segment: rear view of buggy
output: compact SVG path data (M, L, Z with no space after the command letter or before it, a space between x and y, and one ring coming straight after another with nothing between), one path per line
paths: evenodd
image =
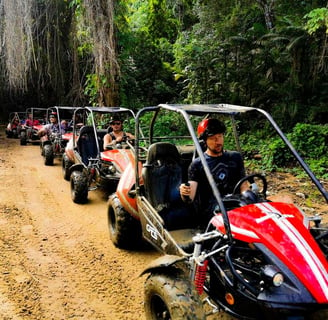
M25 116L25 112L13 112L9 114L9 118L7 127L6 127L5 131L7 138L14 138L16 139L20 137L20 134L22 126Z
M21 127L20 136L20 145L24 146L28 144L28 143L35 144L39 144L40 142L40 138L38 134L38 132L46 122L46 119L47 109L43 108L29 108L27 109L26 110L25 119Z
M41 138L40 146L41 154L44 158L44 165L54 165L54 158L61 158L64 152L66 146L68 142L72 135L73 125L73 115L76 108L68 106L56 106L47 109L47 120L50 116L55 115L57 119L58 126L58 130L50 132Z

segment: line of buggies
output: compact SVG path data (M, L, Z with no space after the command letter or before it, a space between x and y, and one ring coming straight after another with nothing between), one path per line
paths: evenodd
M135 115L130 109L118 107L83 107L55 106L47 109L35 108L27 109L24 116L17 113L10 114L10 124L15 122L19 115L21 126L15 135L11 134L6 130L7 137L19 138L21 146L29 144L40 144L40 152L44 159L44 165L53 165L56 158L60 159L64 178L70 181L72 200L76 203L86 203L88 199L88 192L102 186L110 192L114 192L121 174L133 156L133 142L126 139L115 145L104 149L103 142L103 137L110 132L110 123L113 117L118 117L122 122L127 130L134 131ZM40 135L40 130L51 124L49 118L56 116L56 130L49 130L46 135ZM22 122L21 118L26 118Z
M225 104L194 105L178 105L162 104L141 109L135 114L126 108L86 107L74 109L72 130L61 157L63 178L70 181L71 199L77 203L86 203L89 191L99 187L106 188L109 195L107 206L109 234L114 245L119 248L135 250L145 241L163 254L140 273L149 275L145 281L144 306L146 319L206 319L224 312L237 319L272 319L285 320L328 319L328 229L321 216L312 212L306 205L300 207L292 203L270 200L276 191L270 183L270 174L264 170L267 157L257 155L260 142L269 147L269 139L280 139L282 152L276 160L288 162L289 168L297 167L304 173L298 180L304 191L322 198L322 204L328 204L328 193L270 115L262 109ZM206 118L218 118L226 124L225 148L242 152L248 164L246 177L237 183L232 193L224 196L220 194L218 177L211 172L204 155L204 148L197 133L197 125ZM179 192L180 184L188 181L187 173L189 165L195 158L199 158L206 178L217 204L210 221L199 223L200 212L198 202L190 203L182 201ZM110 148L103 148L103 137L108 131L108 126L112 115L120 115L126 129L134 132L135 139ZM252 201L246 201L241 194L240 185L247 180L253 193ZM253 137L254 129L258 132L253 151L243 150L243 142ZM171 221L169 228L164 215L183 212L183 220ZM271 127L271 136L258 134L259 129Z

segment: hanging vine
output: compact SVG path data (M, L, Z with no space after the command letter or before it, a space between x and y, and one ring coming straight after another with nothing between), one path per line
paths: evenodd
M13 91L26 91L28 86L28 73L33 57L33 33L32 26L33 22L32 13L33 4L34 0L27 0L23 1L17 0L2 0L0 3L0 13L1 21L0 40L1 42L0 51L2 62L2 67L6 77L7 81L5 84Z
M98 96L98 104L101 105L113 106L118 105L119 97L117 85L117 81L120 73L119 65L117 59L117 47L115 35L114 18L114 13L115 9L114 4L114 0L101 0L97 1L89 0L83 0L83 4L85 8L85 22L90 30L91 38L93 42L93 51L95 62L95 76L96 82L95 87L97 88Z

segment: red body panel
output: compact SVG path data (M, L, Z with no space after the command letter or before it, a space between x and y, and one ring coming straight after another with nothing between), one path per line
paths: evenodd
M67 140L68 141L72 138L73 134L72 132L70 132L62 134L62 138L63 140Z
M71 133L71 135L65 148L65 152L67 157L68 157L70 161L74 162L74 147L73 142L74 142L73 140L74 136L73 138L73 133ZM75 140L76 138L78 136L75 136Z
M109 150L102 152L101 153L101 159L105 161L109 161L114 162L120 169L122 173L130 162L134 163L134 155L131 149L112 149L114 150Z
M40 125L33 125L33 129L38 131L39 130L43 128L43 125L39 124Z
M133 161L130 162L123 173L120 179L117 189L116 193L121 203L125 209L127 211L133 216L137 219L140 219L137 209L137 202L135 197L131 198L127 193L131 190L135 183L135 160L133 157ZM142 168L142 164L140 162L139 167L139 172L141 173Z
M328 264L323 253L310 233L308 228L304 223L304 218L302 214L293 204L268 202L249 205L232 210L228 212L233 238L246 242L262 243L283 262L297 277L311 293L318 303L328 303ZM222 232L225 233L222 216L219 214L212 219L213 225Z

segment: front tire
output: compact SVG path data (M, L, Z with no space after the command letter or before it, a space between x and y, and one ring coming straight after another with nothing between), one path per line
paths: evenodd
M205 315L200 297L191 281L173 273L174 274L155 273L150 275L145 282L144 299L145 316L147 320L164 320L168 319L173 320L183 319L190 320L196 320L205 319Z
M78 203L80 204L85 203L87 202L88 192L88 182L87 177L83 172L79 171L73 171L70 177L71 193L71 197L74 203Z
M49 166L54 164L54 156L53 149L51 144L46 144L45 146L44 144L43 150L44 160L44 164Z
M108 223L110 238L114 245L119 248L124 249L131 249L137 247L141 242L141 228L140 221L131 216L123 207L120 202L116 194L112 194L109 198L108 205Z

